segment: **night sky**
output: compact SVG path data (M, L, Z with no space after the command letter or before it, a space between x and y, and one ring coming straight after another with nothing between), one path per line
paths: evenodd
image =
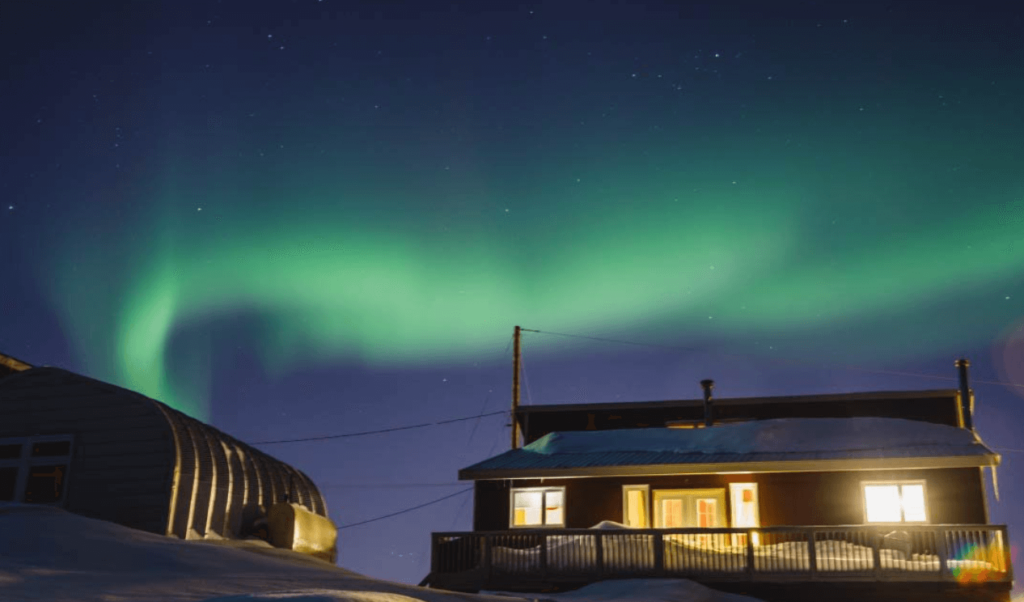
M980 434L1003 455L999 502L990 499L991 522L1008 525L1017 549L1024 538L1024 409L1024 9L1015 2L963 4L955 10L924 2L359 2L350 0L102 2L0 0L0 351L37 365L55 365L140 391L251 443L367 431L484 415L476 419L376 435L258 446L308 473L322 487L333 519L342 527L458 493L427 508L340 531L340 565L372 576L417 583L429 571L429 532L471 528L472 502L456 470L509 448L507 416L488 415L509 408L513 326L640 344L525 333L525 404L698 398L700 378L715 378L719 397L955 387L954 358L971 358Z

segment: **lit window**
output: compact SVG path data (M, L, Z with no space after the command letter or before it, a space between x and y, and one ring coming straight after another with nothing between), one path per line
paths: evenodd
M564 526L564 488L550 488L546 489L512 489L512 514L511 521L513 527L557 526Z
M913 483L872 483L863 485L865 502L866 522L872 523L927 522L924 483L917 482Z
M648 509L648 501L649 487L646 485L627 485L623 487L623 502L624 506L623 519L624 524L631 528L645 529L649 528Z

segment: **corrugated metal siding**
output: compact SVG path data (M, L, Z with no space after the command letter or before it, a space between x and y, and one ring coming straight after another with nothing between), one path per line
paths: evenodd
M234 445L226 441L221 442L227 461L229 478L228 487L229 502L225 530L230 533L241 533L243 512L246 504L247 476L243 470L239 454Z
M202 535L213 533L226 537L244 536L258 517L265 516L269 506L291 492L292 500L325 517L327 510L320 492L307 476L288 465L162 403L121 388L55 368L35 368L5 377L0 384L0 437L42 434L69 434L75 438L65 506L71 511L156 533L187 537L190 528Z
M307 477L292 467L212 427L165 406L163 411L182 442L182 476L176 514L191 512L193 520L183 529L181 520L175 517L173 533L184 538L189 526L200 535L214 533L226 537L239 537L248 533L256 519L265 515L270 505L284 498L293 483L296 502L325 517L326 508L320 493ZM185 475L191 475L196 490L189 498Z
M0 384L0 437L45 434L67 434L75 437L64 505L70 511L148 531L162 532L167 519L168 510L166 501L174 468L174 446L165 422L154 406L139 402L145 399L108 384L54 368L34 368L5 377Z
M227 534L226 523L226 516L231 503L230 490L230 476L228 472L228 465L226 456L220 439L216 438L210 429L205 429L204 435L211 453L211 457L213 468L213 480L211 490L211 502L207 530L222 535Z

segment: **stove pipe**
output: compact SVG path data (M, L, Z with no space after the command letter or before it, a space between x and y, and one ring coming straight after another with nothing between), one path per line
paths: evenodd
M973 431L974 427L973 421L974 401L973 397L969 388L968 377L969 360L965 358L960 358L955 361L955 365L958 369L959 375L960 403L961 418L964 428Z
M714 380L708 379L700 381L700 383L703 390L704 400L704 427L711 427L713 424L713 406L712 391L714 387Z

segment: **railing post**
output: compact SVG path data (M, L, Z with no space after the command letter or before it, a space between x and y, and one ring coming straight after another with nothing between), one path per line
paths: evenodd
M937 541L936 552L939 558L939 574L942 579L947 579L951 576L949 571L948 560L947 529L943 528L939 528L936 533Z
M547 578L548 570L548 550L547 533L540 533L541 541L540 552L541 576L542 580Z
M806 529L806 538L808 545L808 562L809 578L814 579L816 575L817 571L816 542L816 537L813 529Z
M746 552L747 570L748 578L753 582L755 570L755 563L753 543L753 531L748 529L746 537Z
M1001 549L1001 556L1003 560L1003 570L1006 573L1005 580L1013 583L1013 573L1012 558L1008 541L1009 543L1007 528L1006 526L1002 526L997 530L999 544Z
M874 572L876 580L882 580L881 554L880 556L881 540L882 536L879 530L873 528L872 533L872 553Z
M598 579L603 579L604 575L604 535L602 530L596 530L595 537L595 561Z
M491 579L492 559L492 536L489 534L485 534L482 539L483 551L483 565L486 582L489 584Z
M660 531L656 531L653 536L654 554L654 567L655 575L659 577L664 576L664 544L663 535Z

